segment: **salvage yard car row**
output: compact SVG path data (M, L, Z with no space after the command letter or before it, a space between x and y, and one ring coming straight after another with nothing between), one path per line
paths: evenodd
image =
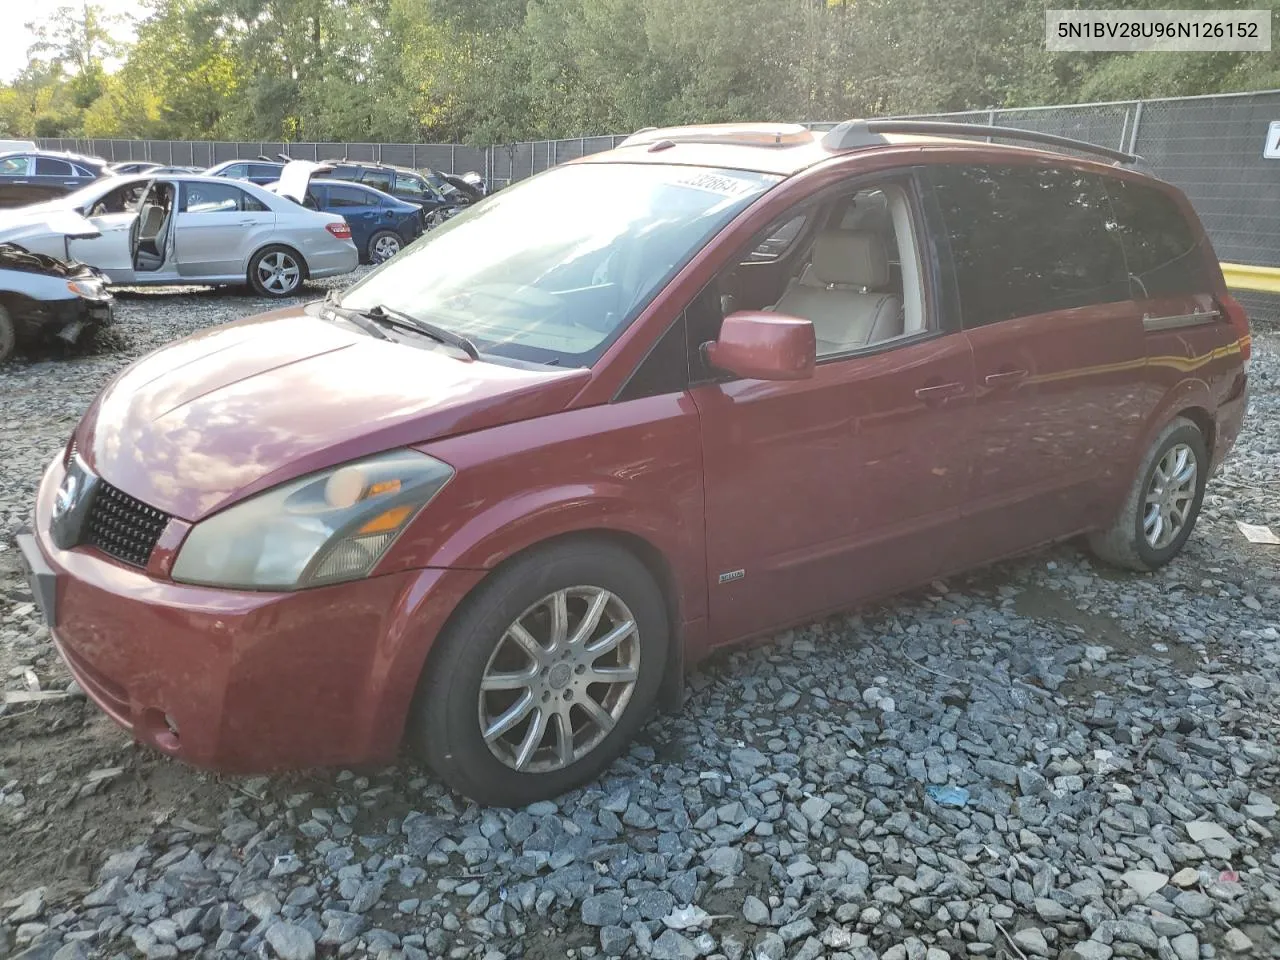
M222 165L204 173L136 161L108 167L90 158L27 150L0 155L0 206L19 200L40 200L0 211L0 363L12 355L21 343L56 337L71 342L111 321L111 298L102 285L153 286L244 286L261 296L280 298L297 294L307 280L347 274L363 263L380 263L394 256L430 228L485 194L472 183L467 194L443 181L440 190L418 172L389 173L372 165L325 165L304 161ZM47 279L78 275L91 270L95 286L91 309L68 310L67 304L89 303L63 280L51 298L43 294ZM371 184L393 183L412 199L399 199Z

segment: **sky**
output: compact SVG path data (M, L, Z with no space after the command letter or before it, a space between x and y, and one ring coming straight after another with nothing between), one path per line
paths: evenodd
M34 35L25 26L28 22L44 20L61 6L76 5L76 0L3 0L3 6L7 7L5 21L0 32L0 83L12 80L28 63L27 49L34 41ZM123 14L139 17L145 12L141 0L91 0L109 14ZM131 31L121 35L120 39L131 39Z

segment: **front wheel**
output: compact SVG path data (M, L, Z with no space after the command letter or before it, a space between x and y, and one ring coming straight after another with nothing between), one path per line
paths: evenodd
M248 280L255 292L264 297L281 298L296 294L300 289L305 276L305 265L300 255L287 247L277 245L266 247L256 253L250 261L248 269Z
M1179 553L1191 533L1199 513L1209 469L1209 456L1205 439L1198 426L1187 418L1179 417L1169 423L1156 438L1143 461L1121 511L1109 529L1090 535L1089 544L1094 553L1102 559L1118 566L1140 571L1152 571L1166 564Z
M468 599L438 641L421 682L411 724L412 739L430 766L455 790L485 805L518 806L554 797L595 777L623 750L653 709L665 665L670 637L663 595L644 565L629 552L600 541L572 541L531 552L497 571Z

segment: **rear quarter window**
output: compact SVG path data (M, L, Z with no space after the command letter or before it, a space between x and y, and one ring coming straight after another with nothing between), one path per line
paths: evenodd
M953 260L964 326L975 327L1023 316L1130 299L1123 249L1101 177L1071 169L1042 166L951 165L927 167L925 177L931 183Z
M1158 188L1126 180L1107 179L1105 185L1111 201L1116 229L1123 243L1134 298L1142 299L1208 292L1214 287L1206 263L1208 253L1200 238L1200 233L1188 220L1174 199Z

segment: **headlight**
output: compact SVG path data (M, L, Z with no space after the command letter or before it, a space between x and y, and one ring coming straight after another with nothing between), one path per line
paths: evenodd
M451 466L413 450L400 450L360 460L303 477L264 492L196 524L181 547L171 573L175 581L212 586L291 590L364 577L416 514L454 476Z
M108 295L101 280L93 279L68 280L66 284L69 291L83 298L95 300L103 299Z

